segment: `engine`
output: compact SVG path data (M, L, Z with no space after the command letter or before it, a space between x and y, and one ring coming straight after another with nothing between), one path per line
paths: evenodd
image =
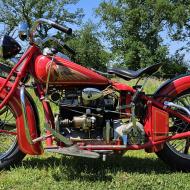
M104 139L105 133L109 133L109 135L114 134L110 126L109 132L106 132L106 125L108 125L108 121L113 117L109 112L115 110L118 102L118 98L113 90L107 89L102 91L98 89L94 88L87 88L83 89L65 90L61 98L59 109L59 114L55 118L56 129L62 134L67 137L73 140L88 139Z

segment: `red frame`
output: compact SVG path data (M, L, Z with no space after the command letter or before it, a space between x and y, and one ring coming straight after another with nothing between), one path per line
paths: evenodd
M19 84L19 83L24 76L27 71L29 63L30 63L31 59L36 52L36 51L40 51L39 50L36 46L31 46L21 58L19 61L13 68L7 77L5 81L1 87L0 89L0 93L4 90L7 85L7 84L15 72L16 76L16 78L14 83L13 83L11 88L3 100L0 104L0 109L2 109L4 105L8 102L9 99L13 94L17 88Z
M34 74L33 64L34 64L37 57L42 55L39 48L34 45L32 45L21 58L19 62L15 65L10 73L6 79L3 83L0 89L0 95L4 89L6 89L8 83L15 72L16 74L16 78L13 84L12 84L4 97L3 101L0 104L0 109L6 104L13 95L15 91L18 87L21 80L27 72L31 72L31 74ZM125 147L117 145L89 145L85 146L80 144L81 149L96 150L135 150L153 147L162 144L168 140L178 139L190 136L190 132L183 132L183 133L170 136L163 140L159 140L155 142L150 137L148 142L144 144L140 145L132 145ZM85 69L85 74L97 79L97 81L91 80L84 84L107 85L111 85L117 90L121 92L122 91L130 92L131 94L135 94L135 90L130 86L115 82L112 82L105 78L91 71L92 70ZM160 95L164 95L166 94L174 96L184 91L190 87L190 76L186 76L176 80L171 83L173 84L168 84L164 89L160 91ZM190 123L190 118L179 113L171 109L164 106L162 102L163 102L161 98L157 98L157 99L145 96L146 95L141 95L141 99L145 101L158 109L163 110L189 123ZM43 107L46 121L52 128L56 128L55 127L53 114L49 103L44 99L45 93L43 86L38 82L36 91L38 96L42 102ZM72 64L71 68L75 67L79 72L84 68L80 66L69 61L65 60L66 66L71 67L67 64ZM53 139L50 135L50 132L47 131L48 138L47 139L47 146L53 146ZM151 131L153 126L147 125L147 130ZM31 149L27 153L35 154ZM30 133L36 132L34 127ZM33 147L27 143L22 146L28 146ZM41 64L47 64L47 59L46 61ZM74 84L80 84L80 80L78 82ZM63 85L67 83L64 80ZM64 59L60 59L61 62ZM71 84L71 82L67 84L67 85ZM56 85L56 81L54 84Z

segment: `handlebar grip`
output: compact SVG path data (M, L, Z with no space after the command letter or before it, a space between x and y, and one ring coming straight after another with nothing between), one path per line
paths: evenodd
M69 52L74 55L77 53L71 48L65 44L64 45L63 47Z
M51 23L52 27L53 27L69 35L73 34L72 33L72 29L71 28L67 28L56 23Z

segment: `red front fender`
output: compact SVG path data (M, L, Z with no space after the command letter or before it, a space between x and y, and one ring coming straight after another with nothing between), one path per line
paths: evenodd
M12 110L16 117L16 121L17 133L18 142L20 150L27 154L36 155L42 154L43 153L43 149L41 143L39 142L36 143L31 145L27 140L24 126L24 122L23 117L22 110L21 106L19 89L18 88L10 98L7 104L11 107ZM39 136L39 130L37 124L36 117L35 119L36 114L33 106L28 97L26 96L25 100L26 102L26 108L28 123L30 134L33 140ZM0 98L1 100L4 99L7 93L5 89L0 93ZM0 86L4 83L6 79L0 77ZM11 87L12 85L13 84L9 82L7 85L7 87Z

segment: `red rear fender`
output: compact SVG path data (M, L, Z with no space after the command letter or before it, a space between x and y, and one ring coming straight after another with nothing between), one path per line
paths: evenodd
M167 81L154 93L154 97L158 99L159 100L164 100L166 99L162 97L166 96L170 98L168 99L173 99L174 97L187 90L190 89L190 75L183 75Z

